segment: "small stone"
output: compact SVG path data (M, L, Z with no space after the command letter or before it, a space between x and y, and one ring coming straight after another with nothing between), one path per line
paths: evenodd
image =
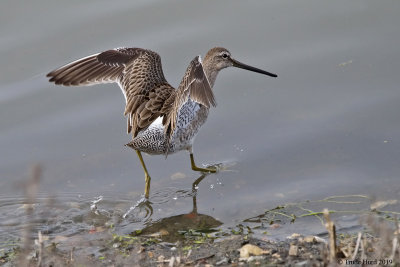
M256 261L261 261L265 259L267 257L265 256L252 256L248 258L247 261L248 263Z
M95 226L96 233L103 232L106 230L104 227L100 226L96 227Z
M281 260L281 255L279 253L275 253L271 255L273 256L272 257L278 260Z
M226 257L222 258L219 262L218 260L215 264L217 265L215 266L224 265L228 264L228 259Z
M257 256L264 254L268 254L271 252L268 250L263 250L259 247L251 244L247 244L241 247L239 251L240 251L240 258L249 258L251 254L252 255Z
M56 237L55 235L53 242L58 243L68 240L69 238L65 236L57 235Z
M35 209L36 204L25 204L21 205L18 209L33 210Z
M313 236L307 236L303 238L304 242L308 243L312 243L316 242L315 237Z
M157 261L161 263L164 262L165 258L163 255L160 255L157 259Z
M159 231L160 235L160 236L164 236L169 235L169 232L167 231L168 230L162 229Z
M297 233L293 233L293 234L287 237L287 239L296 239L300 237L301 237L301 235Z
M316 236L314 236L315 241L319 243L323 243L327 244L327 241L324 239L320 237Z
M70 202L69 205L72 209L73 208L80 209L81 207L81 205L77 202Z
M26 257L27 260L31 260L37 258L37 252L35 251L33 251L29 253Z
M296 245L290 245L289 252L289 256L298 256L298 246Z
M173 267L175 262L175 257L171 257L169 261L169 265L167 266L172 267Z
M307 263L309 263L306 259L305 261L299 262L295 264L295 267L297 267L308 266L309 264Z
M281 227L282 225L278 223L274 223L269 226L271 229L277 229Z
M392 199L392 200L381 201L377 201L371 204L370 206L371 210L374 210L382 208L388 205L393 205L397 204L398 201L396 199Z
M171 179L173 180L177 180L186 178L186 175L184 173L180 172L178 172L174 173L172 176L171 174Z

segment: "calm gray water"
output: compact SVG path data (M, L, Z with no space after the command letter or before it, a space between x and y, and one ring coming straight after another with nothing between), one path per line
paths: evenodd
M162 56L165 77L173 85L178 85L190 60L198 54L204 55L210 47L224 46L240 61L279 74L276 79L238 69L230 68L221 72L214 88L218 106L212 110L195 143L195 156L198 163L223 163L228 166L226 170L207 176L198 187L196 210L230 226L284 203L323 199L335 195L361 194L384 200L400 198L400 74L400 16L400 1L282 1L63 1L33 1L2 1L0 11L0 202L0 218L8 218L11 222L2 224L2 230L9 233L18 230L23 192L17 185L29 177L29 166L38 162L45 168L40 184L40 200L53 196L73 210L65 209L58 219L73 217L75 213L89 213L91 201L102 195L97 207L112 213L118 209L122 215L140 199L144 186L143 171L134 151L123 146L130 141L123 115L124 99L117 85L72 88L53 86L44 77L50 70L84 56L121 46L150 48ZM152 178L153 214L150 221L190 212L192 208L191 185L201 175L191 171L188 154L184 151L165 158L161 156L144 156ZM138 227L133 212L128 218L118 220L123 233ZM310 220L300 226L303 232L317 233L322 230L319 220ZM294 232L293 226L287 226L282 234ZM398 203L387 208L400 211ZM357 218L350 218L350 225L357 225Z

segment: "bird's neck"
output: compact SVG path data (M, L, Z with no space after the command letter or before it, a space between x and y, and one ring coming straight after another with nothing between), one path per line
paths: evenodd
M210 87L213 88L216 78L219 72L220 71L213 68L208 67L207 62L204 62L204 70L210 84Z

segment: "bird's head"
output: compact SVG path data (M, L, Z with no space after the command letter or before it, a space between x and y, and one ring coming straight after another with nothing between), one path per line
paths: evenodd
M207 68L211 68L211 71L215 71L217 72L225 68L230 67L235 67L240 68L259 73L273 77L277 77L277 75L257 68L247 65L236 60L232 58L231 54L226 48L220 47L216 47L209 50L206 55L204 59L204 64Z

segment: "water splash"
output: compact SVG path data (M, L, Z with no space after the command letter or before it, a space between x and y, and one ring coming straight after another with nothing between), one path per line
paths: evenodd
M130 217L134 218L139 221L141 221L145 220L150 217L153 213L152 203L147 199L147 198L143 197L141 199L137 201L135 205L131 206L123 215L122 218L125 219L130 215Z
M103 196L98 196L95 200L91 201L93 203L90 206L90 210L93 212L97 215L99 215L100 214L98 209L97 204L98 203L103 200Z

